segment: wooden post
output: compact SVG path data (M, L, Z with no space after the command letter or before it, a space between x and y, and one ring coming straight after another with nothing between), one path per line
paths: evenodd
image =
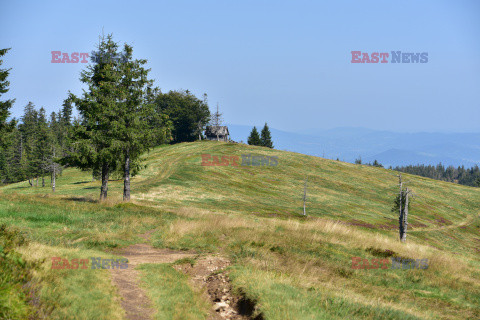
M303 205L303 215L306 216L306 197L307 185L308 177L306 177L304 187Z

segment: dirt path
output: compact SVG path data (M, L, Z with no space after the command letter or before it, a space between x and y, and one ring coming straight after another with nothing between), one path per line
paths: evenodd
M255 311L255 304L243 298L234 295L228 277L223 270L231 264L229 260L217 255L209 255L197 259L193 267L189 264L175 265L175 269L189 275L191 286L204 290L206 299L211 301L213 305L207 320L235 320L262 319L262 315L255 318L251 316ZM117 287L121 298L121 306L125 310L127 319L134 320L152 320L155 311L149 298L139 284L140 278L139 272L135 269L138 265L146 263L171 263L183 258L193 258L197 256L195 253L178 251L167 249L157 249L145 243L130 246L115 253L123 256L129 260L127 269L110 269L113 284ZM139 236L148 241L153 231Z
M188 257L194 257L196 254L175 251L167 249L157 249L147 244L137 244L128 247L116 253L122 255L129 260L127 269L110 269L113 283L117 288L122 299L121 304L126 313L126 318L130 320L146 320L153 319L154 311L150 300L143 289L139 285L140 278L139 273L135 268L139 265L146 263L171 263L177 260ZM147 241L152 232L140 236Z

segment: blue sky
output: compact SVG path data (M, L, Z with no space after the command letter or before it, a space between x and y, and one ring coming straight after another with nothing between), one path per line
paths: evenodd
M162 90L187 89L200 96L206 91L212 108L219 103L227 123L249 125L260 125L267 121L272 128L297 132L307 129L324 129L347 126L406 132L429 131L480 132L480 1L330 1L87 1L8 1L0 0L0 47L13 47L4 59L4 67L12 68L10 92L1 98L17 98L12 115L19 118L28 100L50 113L59 109L69 90L75 93L81 93L79 74L85 64L51 64L51 51L74 52L92 52L102 31L113 34L116 41L133 45L135 57L148 59L152 77ZM351 64L351 52L355 50L366 52L428 52L428 64Z

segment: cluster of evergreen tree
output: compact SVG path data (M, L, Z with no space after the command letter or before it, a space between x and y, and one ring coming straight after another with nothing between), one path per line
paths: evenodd
M108 182L110 175L122 175L124 182L124 200L130 200L130 177L136 174L141 167L140 155L150 148L161 144L193 141L202 134L205 126L210 120L210 113L207 102L207 95L201 101L188 91L171 91L163 94L148 77L149 70L144 67L148 60L133 58L133 48L126 43L121 50L111 35L101 38L92 63L80 74L80 81L88 87L80 97L70 92L59 113L52 113L48 119L43 108L37 110L31 101L27 106L19 124L15 119L8 121L9 112L14 100L0 101L0 184L28 180L32 186L38 186L39 177L45 186L45 176L51 176L53 189L56 175L61 172L62 166L71 166L92 172L93 177L102 179L100 199L107 199ZM8 91L9 84L7 80L10 69L0 69L0 96ZM78 111L79 117L72 120L72 112L74 105ZM9 50L4 48L0 53L0 58Z
M397 171L416 175L439 180L456 183L469 186L475 186L480 187L480 170L478 166L475 166L471 168L466 168L463 166L459 166L456 168L453 166L445 166L441 164L435 165L423 165L423 164L403 166L389 167L389 169ZM365 165L377 167L384 167L376 160L372 163L365 163ZM355 160L355 164L362 164L362 159L360 157Z
M119 171L123 172L124 188L123 197L125 201L130 201L130 179L140 168L140 158L141 154L156 144L164 143L170 140L171 128L171 122L166 115L155 112L155 101L160 92L157 88L153 88L153 81L148 78L149 69L144 69L147 59L133 59L133 48L126 43L121 51L111 35L102 38L95 55L97 59L82 72L80 79L88 88L80 98L70 92L68 100L75 104L81 117L74 124L72 132L72 150L62 159L62 163L99 173L102 181L100 195L100 200L106 199L108 192L108 182L111 174ZM122 57L122 59L115 59L111 57Z
M6 145L8 140L7 134L12 131L16 123L15 121L7 121L10 114L9 110L13 104L15 100L10 99L5 101L0 101L0 149ZM9 82L7 79L11 69L5 69L1 68L3 61L2 57L11 49L9 48L5 49L0 49L0 97L9 91Z
M268 126L266 122L262 130L260 136L255 126L253 128L249 136L247 141L249 145L264 146L264 147L273 148L273 144L270 131Z
M374 163L369 163L365 164L370 166L383 168L383 165L380 163L375 159L373 162Z
M355 159L355 164L364 164L368 166L380 167L383 168L383 165L380 163L375 159L373 163L363 163L360 155L359 158ZM337 162L339 159L340 158L337 158Z
M71 127L72 107L70 103L65 103L61 111L57 113L53 112L48 120L44 108L36 109L33 103L30 102L25 106L23 115L20 123L11 128L7 134L8 139L8 143L3 146L0 158L0 177L2 183L10 183L20 181L28 180L31 186L34 186L34 180L36 179L35 186L38 186L39 178L42 178L42 187L45 187L45 177L50 176L52 183L60 172L61 174L62 167L55 161L67 152L70 146L70 142L68 137Z
M431 165L420 165L398 166L392 169L398 171L417 175L434 179L456 183L464 185L473 186L480 186L480 170L478 166L475 166L470 168L466 168L463 166L459 166L456 168L453 166L449 166L445 167L441 163L435 166Z
M12 139L11 133L14 129L16 125L16 120L8 121L10 114L9 110L14 102L14 100L10 100L0 101L0 183L5 180L5 172L7 164L7 156L6 151L9 147L11 143ZM10 70L11 69L6 69L0 68L0 98L1 96L9 91L9 81L7 80ZM0 67L3 63L2 57L11 49L7 48L8 49L0 49Z
M55 164L52 150L61 149L60 146L66 147L67 142L64 138L68 129L62 116L57 117L54 112L49 121L43 108L36 110L32 102L28 103L19 125L15 119L8 121L10 110L14 100L7 100L5 101L0 101L0 183L5 183L28 180L33 187L35 178L37 187L40 176L42 179L42 186L45 186L45 182L44 177L51 174L54 169L60 169L58 164ZM9 83L7 78L11 69L0 69L0 96L9 91ZM0 57L4 56L10 49L0 49ZM67 113L67 107L64 107L63 114ZM0 65L4 62L0 59Z

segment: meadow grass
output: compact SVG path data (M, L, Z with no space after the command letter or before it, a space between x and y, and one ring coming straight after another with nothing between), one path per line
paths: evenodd
M120 258L120 257L97 250L66 248L59 246L50 246L37 243L32 243L20 251L27 260L41 262L40 268L34 271L34 278L40 285L40 289L36 294L44 309L44 316L49 319L124 319L124 312L120 305L120 299L110 279L109 270L97 269L92 269L90 263L87 269L52 269L52 257L59 257L70 260L77 259L90 259L90 257L101 257L105 259Z
M162 320L175 320L190 319L195 320L206 319L210 307L207 302L201 294L201 291L195 291L189 286L187 276L174 269L170 264L145 264L140 266L142 286L146 289L153 303L156 307L157 311L155 315L155 319Z
M68 259L90 259L90 257L101 257L106 259L121 258L112 254L113 249L140 242L138 235L163 224L175 216L171 214L162 212L157 209L148 208L131 204L102 204L91 202L83 202L39 196L16 195L0 196L0 223L4 223L21 231L30 242L28 246L17 248L26 261L40 263L40 268L32 272L35 283L42 284L34 299L41 300L44 314L49 319L124 319L124 313L119 303L119 297L110 278L109 270L87 269L52 269L52 257L60 257ZM26 307L20 304L12 309L19 310ZM18 316L11 319L24 319L24 312Z
M478 268L478 260L474 260L411 241L406 244L399 243L394 237L355 228L337 222L315 218L304 220L295 219L285 220L231 214L227 215L200 213L197 221L192 220L195 212L181 213L187 215L189 220L177 219L167 229L153 235L154 243L177 249L190 249L209 252L222 252L230 257L234 264L234 284L245 292L253 294L252 300L257 300L268 319L306 319L318 317L337 317L382 318L473 319L479 315L480 287ZM390 252L392 256L415 259L429 259L429 269L421 269L407 270L387 269L352 270L352 257L360 257L371 260L382 256L382 252ZM266 307L262 300L277 301L280 288L289 288L293 286L298 292L297 298L288 300L299 309L290 306L279 309L275 306ZM352 309L346 315L335 308L340 304L331 303L332 308L322 313L316 308L303 308L303 302L307 296L314 300L321 295L319 302L341 299L342 308ZM286 279L288 285L271 288L276 279ZM280 301L277 306L285 306Z
M266 319L475 319L480 318L480 217L480 189L405 174L404 179L416 194L410 210L407 243L398 242L397 214L390 211L397 188L396 172L241 144L198 142L159 147L144 156L147 167L132 181L132 204L121 203L122 181L110 181L109 202L97 203L100 182L92 182L89 173L67 168L57 182L57 192L53 194L46 188L29 187L26 181L0 188L0 222L20 229L32 243L23 253L28 260L42 259L52 254L110 254L112 250L143 241L138 235L152 229L151 243L155 246L206 253L220 253L230 258L233 264L229 271L235 289L258 303L258 307ZM112 285L107 282L107 274L101 270L93 275L77 273L56 279L44 285L41 297L59 318L86 308L82 316L87 319L103 309L108 318L122 318ZM160 315L170 318L180 309L191 319L205 311L201 294L187 285L186 278L168 265L141 266L145 287ZM201 165L201 154L239 155L246 153L279 157L278 167L206 167ZM424 270L369 269L365 270L352 269L352 257L371 259L391 256L415 259L429 259L429 268ZM301 216L304 178L308 178L307 217ZM50 273L45 270L35 277L44 283ZM62 288L65 297L61 297L51 286ZM96 288L89 296L89 284ZM94 296L98 303L89 303ZM166 286L152 284L170 283Z

